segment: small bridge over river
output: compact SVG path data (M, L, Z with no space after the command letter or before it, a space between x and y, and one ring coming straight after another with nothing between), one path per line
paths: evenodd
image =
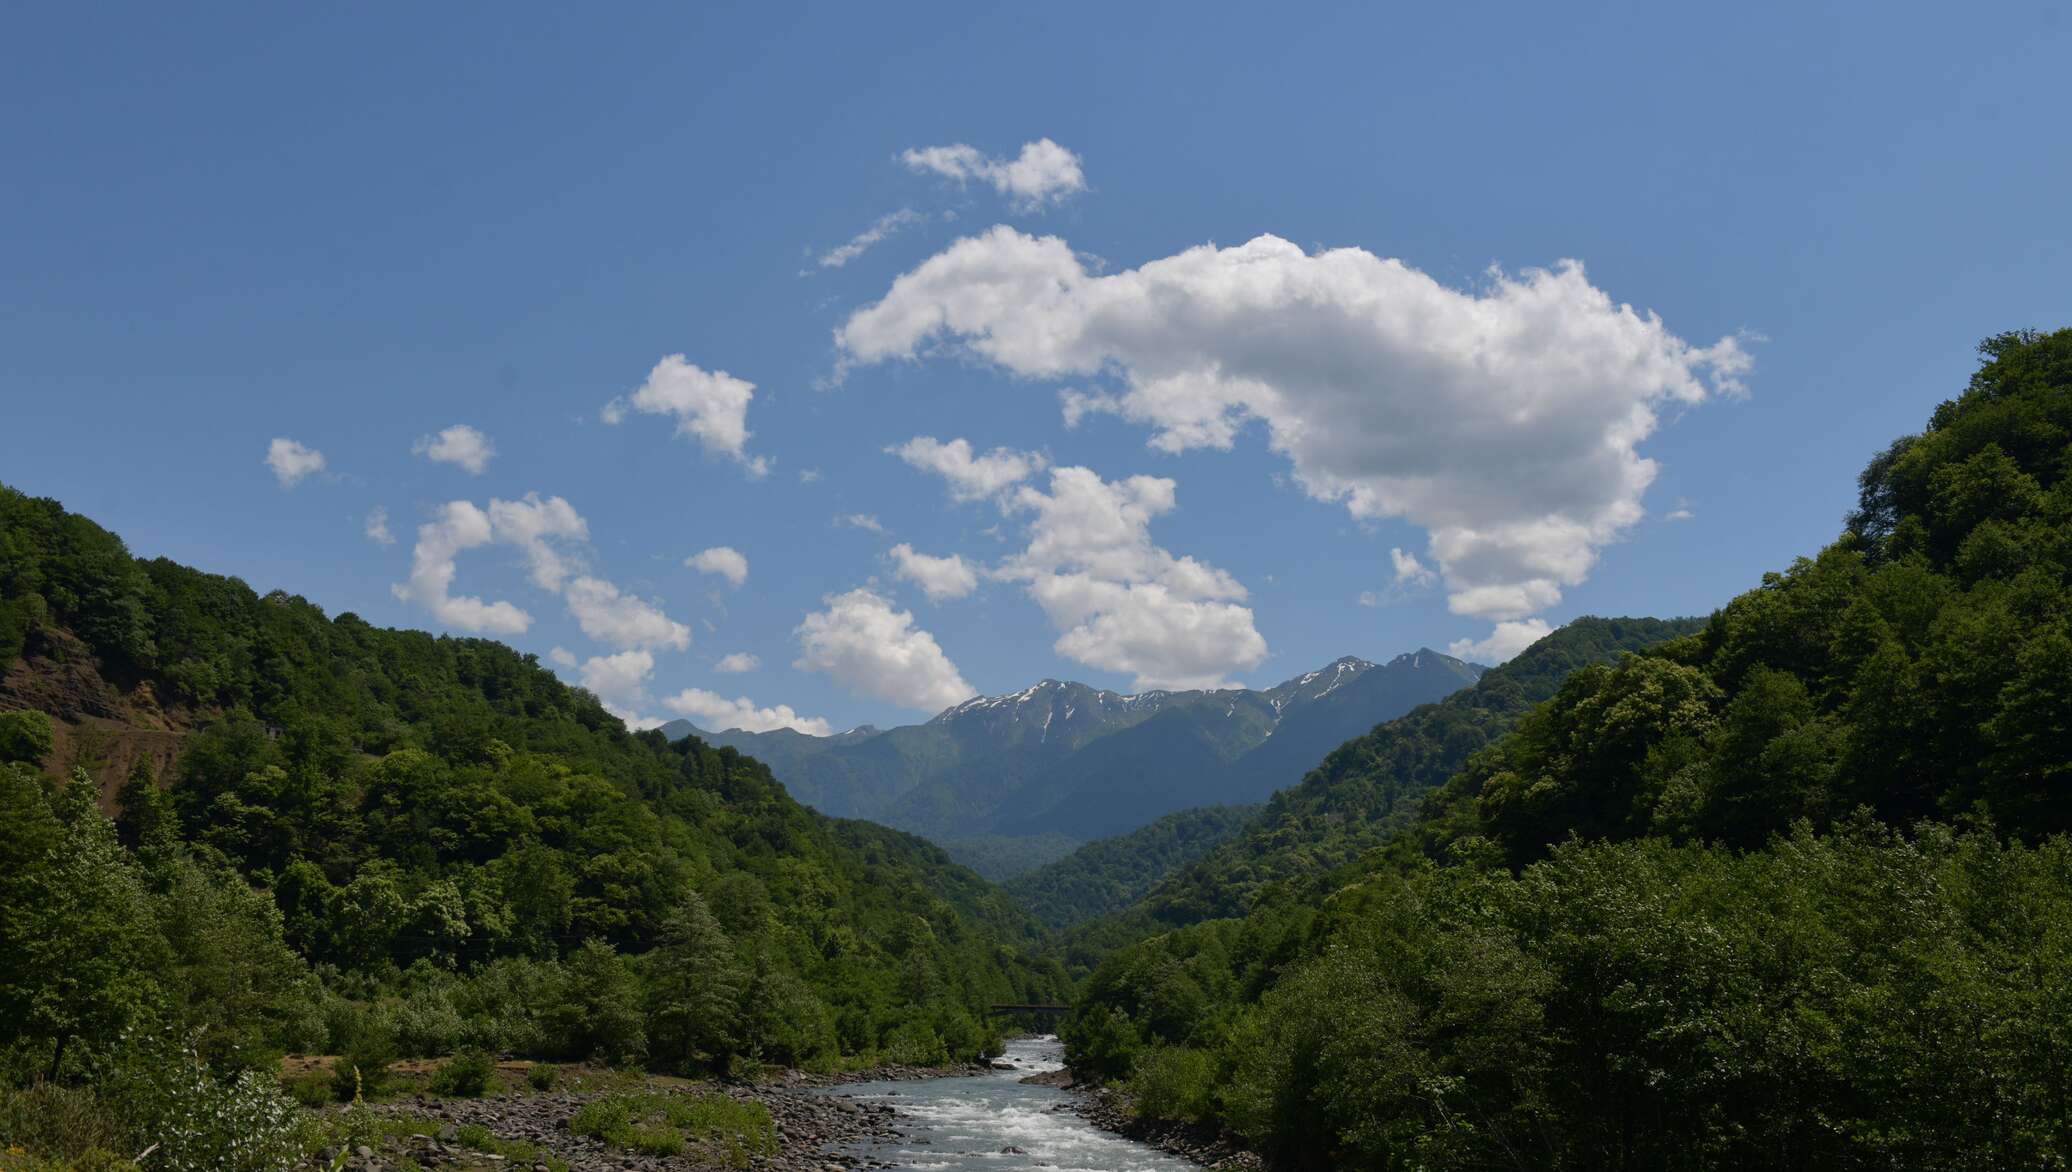
M990 1017L1035 1018L1054 1028L1071 1009L1070 1005L1058 1004L1024 1003L1019 1004L993 1004L987 1012Z

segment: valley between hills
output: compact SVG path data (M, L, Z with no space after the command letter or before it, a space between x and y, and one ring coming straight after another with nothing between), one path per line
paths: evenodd
M781 1096L844 1079L986 1074L1010 1037L1056 1017L1072 1079L1102 1091L1095 1117L1183 1151L1265 1168L2049 1168L2072 1158L2072 330L1988 338L1975 373L1913 433L1866 457L1857 505L1835 537L1700 618L1577 618L1489 669L1423 649L1379 663L1347 658L1266 689L1117 693L1056 681L956 705L923 724L832 735L630 728L591 695L502 643L388 628L130 549L91 519L11 487L0 492L0 1115L8 1168L457 1166L810 1167L845 1159L829 1143L875 1141L870 1109Z

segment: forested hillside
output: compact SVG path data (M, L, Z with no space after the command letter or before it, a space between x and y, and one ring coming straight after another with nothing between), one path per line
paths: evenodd
M1698 631L1617 661L1580 668L1506 736L1471 757L1383 849L1320 880L1262 888L1249 914L1168 931L1113 954L1088 983L1066 1034L1081 1073L1129 1079L1146 1114L1216 1119L1291 1168L1643 1167L2042 1168L2072 1161L2072 995L2072 658L2072 330L1990 338L1969 387L1864 469L1860 505L1837 542L1733 600ZM1298 854L1319 823L1282 822Z
M1145 895L1167 875L1197 859L1244 829L1260 810L1258 806L1213 806L1172 813L1125 835L1089 843L1061 859L1006 882L1004 889L1052 929L1068 929L1083 922L1124 910Z
M1178 924L1243 913L1265 885L1318 874L1355 860L1399 828L1424 795L1438 787L1474 753L1504 734L1532 706L1549 698L1572 672L1701 628L1702 619L1584 618L1572 620L1465 689L1379 725L1332 750L1297 783L1274 794L1251 825L1196 864L1182 868L1147 895L1143 909L1163 924Z
M51 502L0 489L0 661L8 707L46 708L60 736L116 745L139 719L179 745L168 777L144 754L107 806L122 831L117 843L82 772L66 783L37 773L58 756L43 712L7 714L0 870L9 885L0 942L0 1049L19 1070L94 1071L118 1059L136 1029L157 1024L235 1033L210 1059L220 1067L257 1065L283 1050L347 1051L369 1060L470 1047L685 1070L746 1060L823 1066L864 1054L926 1060L978 1053L988 1042L987 1003L1046 999L1062 992L1056 967L1035 958L1040 928L999 893L925 842L881 827L827 819L796 804L759 763L732 750L628 731L593 699L502 644L387 629L162 560L133 560L116 537ZM247 1002L231 1007L208 984L213 965Z

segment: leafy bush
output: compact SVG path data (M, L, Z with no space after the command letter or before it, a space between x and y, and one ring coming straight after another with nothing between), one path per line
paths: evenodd
M89 1088L38 1082L14 1089L0 1084L0 1151L24 1150L67 1161L86 1161L95 1154L137 1150L130 1130L113 1106Z
M533 1089L542 1092L552 1091L558 1080L559 1068L549 1063L537 1063L526 1072L526 1080Z
M36 765L51 755L53 747L53 732L50 718L42 712L18 710L0 713L0 763L18 762Z
M150 1167L167 1172L274 1172L295 1162L313 1146L315 1136L297 1105L283 1094L277 1079L251 1069L221 1080L212 1074L190 1043L156 1036L136 1046L107 1084L137 1134L158 1145Z
M1132 1094L1137 1112L1154 1118L1200 1120L1211 1115L1216 1081L1216 1068L1213 1056L1201 1050L1174 1046L1161 1046L1142 1051L1135 1057L1132 1073L1127 1085Z
M944 1064L949 1060L949 1053L942 1040L927 1019L917 1016L912 1016L894 1025L886 1034L882 1043L882 1053L887 1061L899 1064L921 1066L932 1066Z
M489 1054L479 1050L466 1050L448 1059L434 1073L428 1086L434 1094L451 1097L479 1097L490 1089L495 1080L495 1063Z
M296 1102L307 1108L318 1108L328 1104L335 1099L333 1077L320 1073L310 1073L282 1080L283 1090Z

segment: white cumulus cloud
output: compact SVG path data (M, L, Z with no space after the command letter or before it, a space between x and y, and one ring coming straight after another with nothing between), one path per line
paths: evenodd
M959 555L944 557L918 553L908 544L902 543L893 547L890 554L894 561L895 577L916 584L933 603L967 597L976 590L978 583L977 571Z
M1081 157L1046 137L1024 144L1015 159L991 156L963 143L904 150L899 159L916 173L931 173L960 182L975 181L988 183L1022 210L1032 210L1061 201L1086 189Z
M1049 493L1024 485L1007 504L1012 513L1029 516L1026 547L993 571L1001 578L1021 581L1061 635L1053 646L1062 655L1093 667L1132 674L1138 688L1198 688L1222 685L1231 673L1256 666L1267 656L1267 644L1254 625L1245 587L1227 572L1189 556L1177 556L1152 542L1150 521L1176 507L1176 482L1167 478L1136 476L1110 483L1083 466L1052 469Z
M968 440L957 438L944 443L931 436L918 436L901 445L886 449L914 468L939 474L949 483L954 500L965 501L987 498L1027 478L1044 467L1047 461L1041 455L999 447L977 456Z
M761 662L757 655L747 652L733 652L723 656L714 664L714 670L721 673L734 674L753 672L760 668Z
M690 645L691 633L689 627L668 618L656 604L633 595L623 593L611 582L591 576L580 576L569 583L565 593L567 607L585 634L596 641L620 648L669 648L682 651Z
M597 696L605 708L634 729L653 728L665 722L659 718L641 714L639 710L647 701L645 686L654 671L653 655L644 650L629 650L612 655L593 657L580 664L579 675L582 686Z
M729 456L742 463L752 475L762 476L769 468L766 458L748 456L745 446L751 434L746 425L746 416L756 385L722 371L706 371L679 353L665 356L650 372L646 381L629 396L611 400L600 414L607 424L621 423L628 410L674 417L679 435L696 439L710 452Z
M467 424L458 424L434 434L419 437L411 449L414 454L423 455L434 461L453 464L476 476L482 473L496 453L493 443L482 432Z
M1031 236L1002 225L954 244L897 279L882 299L853 313L835 334L845 367L915 357L944 340L1021 377L1059 380L1113 375L1117 393L1069 399L1067 412L1110 411L1149 427L1157 449L1228 448L1255 421L1312 498L1342 503L1357 519L1402 517L1423 528L1452 612L1496 621L1521 619L1558 602L1564 587L1584 582L1602 548L1634 524L1657 466L1637 453L1664 404L1696 404L1717 393L1737 394L1750 361L1734 337L1697 347L1591 284L1579 263L1491 275L1480 289L1454 290L1403 263L1351 247L1312 253L1270 235L1227 249L1208 244L1109 275L1091 271L1061 238Z
M543 499L535 491L516 501L492 499L488 511L495 541L517 547L526 557L530 579L541 589L557 593L579 562L556 542L582 542L588 539L587 523L566 500L557 496Z
M453 501L441 506L430 520L419 527L409 580L391 587L397 599L420 606L443 625L465 631L506 635L521 634L529 628L533 618L525 611L506 601L487 602L475 596L456 596L450 593L459 553L491 544L493 537L490 515L469 501Z
M384 546L395 544L395 539L388 525L388 513L384 506L376 506L366 516L363 530L366 538Z
M878 518L873 515L859 513L841 516L837 520L841 524L875 533L884 533L884 528Z
M833 731L826 718L802 716L787 704L759 708L747 696L729 700L714 692L695 688L687 688L674 695L663 698L661 705L680 716L695 721L701 727L717 733L737 729L750 732L765 732L787 727L812 736L827 736Z
M911 612L898 610L890 600L864 587L823 598L824 610L807 614L795 631L802 652L793 665L800 670L823 672L853 692L912 709L936 712L976 694L930 633L914 626Z
M276 437L271 440L264 462L273 472L282 487L291 488L308 476L325 468L326 460L323 454L290 438Z
M748 559L732 547L720 546L706 549L686 559L684 565L702 573L720 575L733 587L738 588L745 583L749 570Z
M1449 643L1448 653L1457 658L1487 665L1499 664L1505 662L1550 633L1552 629L1544 620L1534 618L1521 621L1504 621L1496 623L1492 634L1481 640L1462 638Z
M582 561L572 547L588 539L587 523L565 499L530 493L516 501L492 499L486 510L462 499L444 504L419 528L409 580L391 587L397 599L420 606L442 624L460 630L509 636L529 630L533 616L514 604L451 593L459 553L495 544L517 549L524 558L531 581L541 590L560 595L586 635L622 650L689 647L689 628L668 618L655 603L621 592L611 581L583 572Z

